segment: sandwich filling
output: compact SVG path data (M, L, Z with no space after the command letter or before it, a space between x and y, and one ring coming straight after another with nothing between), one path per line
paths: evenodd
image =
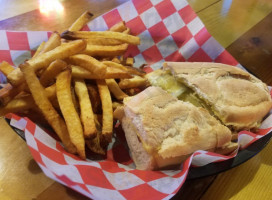
M170 70L163 70L159 69L147 74L146 76L151 85L155 86L160 87L171 94L175 97L182 101L188 102L194 105L194 106L201 107L207 110L212 115L215 117L214 112L212 109L212 107L208 105L205 101L200 98L197 93L180 81L177 81L172 75Z

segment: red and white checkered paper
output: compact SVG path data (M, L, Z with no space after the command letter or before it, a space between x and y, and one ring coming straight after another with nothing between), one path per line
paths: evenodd
M168 199L174 196L183 184L186 178L190 165L197 166L202 166L212 162L218 162L234 157L237 151L228 157L205 151L197 151L183 163L180 170L148 171L136 170L133 162L130 157L124 136L121 132L116 131L113 141L109 146L106 160L88 160L84 161L75 156L65 152L61 144L46 133L38 126L26 118L22 118L10 113L7 117L11 119L11 125L25 131L26 140L33 157L47 176L93 199ZM134 0L125 3L113 10L95 19L82 29L85 30L106 30L119 21L124 20L134 36L138 35L141 39L141 43L138 47L130 46L125 56L133 56L137 66L148 63L147 71L160 68L164 61L195 61L218 62L241 67L237 61L211 36L199 18L185 0ZM24 32L0 31L0 62L5 60L16 67L26 59L30 58L37 47L42 41L46 41L50 35L50 32L40 32L30 31ZM242 148L246 148L250 144L270 132L272 125L272 116L270 115L263 123L258 134L245 131L239 133L239 142ZM5 84L5 77L0 74L0 82Z

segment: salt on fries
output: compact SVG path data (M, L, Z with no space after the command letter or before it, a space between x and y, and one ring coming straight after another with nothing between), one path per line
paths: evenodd
M20 115L29 117L35 122L49 125L61 139L65 149L69 152L78 154L82 159L86 159L85 146L95 153L101 154L105 154L107 145L111 142L113 129L113 109L122 105L122 100L129 95L125 92L140 86L148 85L143 77L144 73L140 70L133 67L134 59L130 57L125 59L123 56L129 45L137 45L141 43L139 37L130 35L130 29L126 26L124 22L120 22L113 26L107 31L80 31L85 24L92 18L92 14L86 11L74 22L68 30L62 34L55 32L51 35L48 41L41 43L33 57L22 64L16 69L5 61L0 64L0 70L7 78L8 82L0 91L0 115L3 116L9 113L15 113Z

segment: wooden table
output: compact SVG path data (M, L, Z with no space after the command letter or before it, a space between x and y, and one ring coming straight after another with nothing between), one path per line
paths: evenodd
M204 23L210 32L241 64L258 77L269 85L272 85L272 11L272 0L189 0L190 4ZM69 189L50 179L45 176L32 158L28 149L25 143L9 126L1 117L0 122L0 199L7 200L25 200L33 199L40 200L57 200L61 199L72 200L82 200L87 198ZM272 151L272 142L264 150L253 158L240 166L219 175L193 181L187 181L175 199L188 199L192 200L197 199L206 200L215 199L219 200L234 199L271 199L272 193L271 180L272 182L272 161L271 157ZM0 8L0 30L51 30L64 31L84 10L89 9L96 17L126 1L127 0L110 0L106 1L90 0L71 0L61 1L64 8L64 15L54 14L47 16L39 11L39 0L12 1L2 0Z

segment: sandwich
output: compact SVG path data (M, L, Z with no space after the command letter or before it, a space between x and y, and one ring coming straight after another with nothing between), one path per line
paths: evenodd
M168 62L163 64L163 69L157 70L146 75L147 78L152 86L151 86L134 96L125 98L123 106L117 108L114 112L114 117L120 120L133 159L137 169L146 170L166 169L171 168L180 164L194 152L197 150L205 150L223 154L228 154L238 148L238 144L232 141L232 134L240 130L258 128L262 119L269 111L272 105L271 100L267 86L255 77L237 68L226 65L213 63L180 63Z
M151 84L157 86L161 87L183 101L191 102L196 106L202 107L206 109L223 124L230 128L232 132L237 132L243 130L256 130L260 125L263 118L270 110L272 105L271 98L267 85L257 78L239 68L224 64L215 63L179 62L165 62L163 66L163 70L158 70L146 75Z
M208 111L200 107L197 107L190 103L178 100L177 98L159 87L151 86L135 96L124 99L124 107L118 107L114 113L115 118L119 119L123 128L133 161L136 165L137 169L146 170L153 170L176 165L181 163L185 159L192 153L197 150L208 150L213 151L218 148L223 148L231 144L231 131L212 116L210 115Z

